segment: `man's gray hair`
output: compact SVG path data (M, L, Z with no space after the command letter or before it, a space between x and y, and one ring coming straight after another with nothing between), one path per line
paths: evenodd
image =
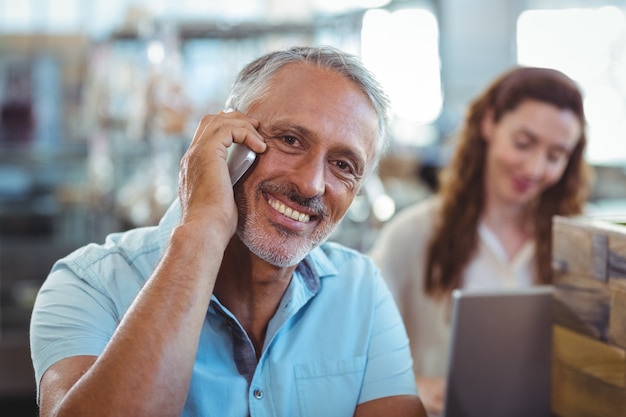
M388 138L389 108L389 100L385 92L374 76L364 65L358 57L335 48L328 46L319 46L315 47L293 47L289 49L267 53L246 65L237 76L226 103L226 108L246 113L251 105L263 97L268 91L271 86L271 80L278 70L289 64L300 62L318 66L336 72L355 83L360 90L367 96L378 117L378 135L375 149L374 160L370 170L376 166L387 145Z

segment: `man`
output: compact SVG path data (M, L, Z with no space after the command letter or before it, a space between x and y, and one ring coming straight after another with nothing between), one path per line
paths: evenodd
M181 164L178 198L158 226L111 235L103 246L85 246L56 264L39 293L31 320L31 343L42 416L307 416L425 416L416 392L406 333L394 302L371 260L355 252L325 241L347 209L382 152L386 123L386 97L356 58L330 48L295 48L265 55L245 67L234 84L227 106L231 111L203 117ZM226 161L228 147L234 143L243 144L259 154L255 166L232 188Z

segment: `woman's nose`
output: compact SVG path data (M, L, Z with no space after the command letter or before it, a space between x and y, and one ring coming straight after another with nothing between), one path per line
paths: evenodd
M545 172L547 165L547 157L540 152L534 152L529 155L525 162L524 167L524 171L526 176L530 178L538 178L542 176Z

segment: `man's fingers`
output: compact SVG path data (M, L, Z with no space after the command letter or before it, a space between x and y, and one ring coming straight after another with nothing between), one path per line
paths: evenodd
M250 118L239 112L222 112L215 115L206 115L202 117L192 140L192 145L209 140L219 141L223 146L229 147L233 142L245 144L257 153L262 153L265 149L264 139L257 130L260 124L258 120Z

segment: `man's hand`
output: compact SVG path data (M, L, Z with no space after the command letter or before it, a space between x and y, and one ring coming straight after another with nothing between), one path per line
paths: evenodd
M250 118L239 112L221 112L217 115L205 115L200 122L189 148L181 160L181 168L179 182L179 194L181 205L181 223L198 222L202 225L207 218L212 218L213 233L219 232L215 227L215 220L219 219L227 236L223 236L228 240L234 234L237 222L237 212L233 195L233 188L230 180L226 160L229 148L234 142L244 144L257 153L263 153L266 148L263 137L258 133L259 121Z

